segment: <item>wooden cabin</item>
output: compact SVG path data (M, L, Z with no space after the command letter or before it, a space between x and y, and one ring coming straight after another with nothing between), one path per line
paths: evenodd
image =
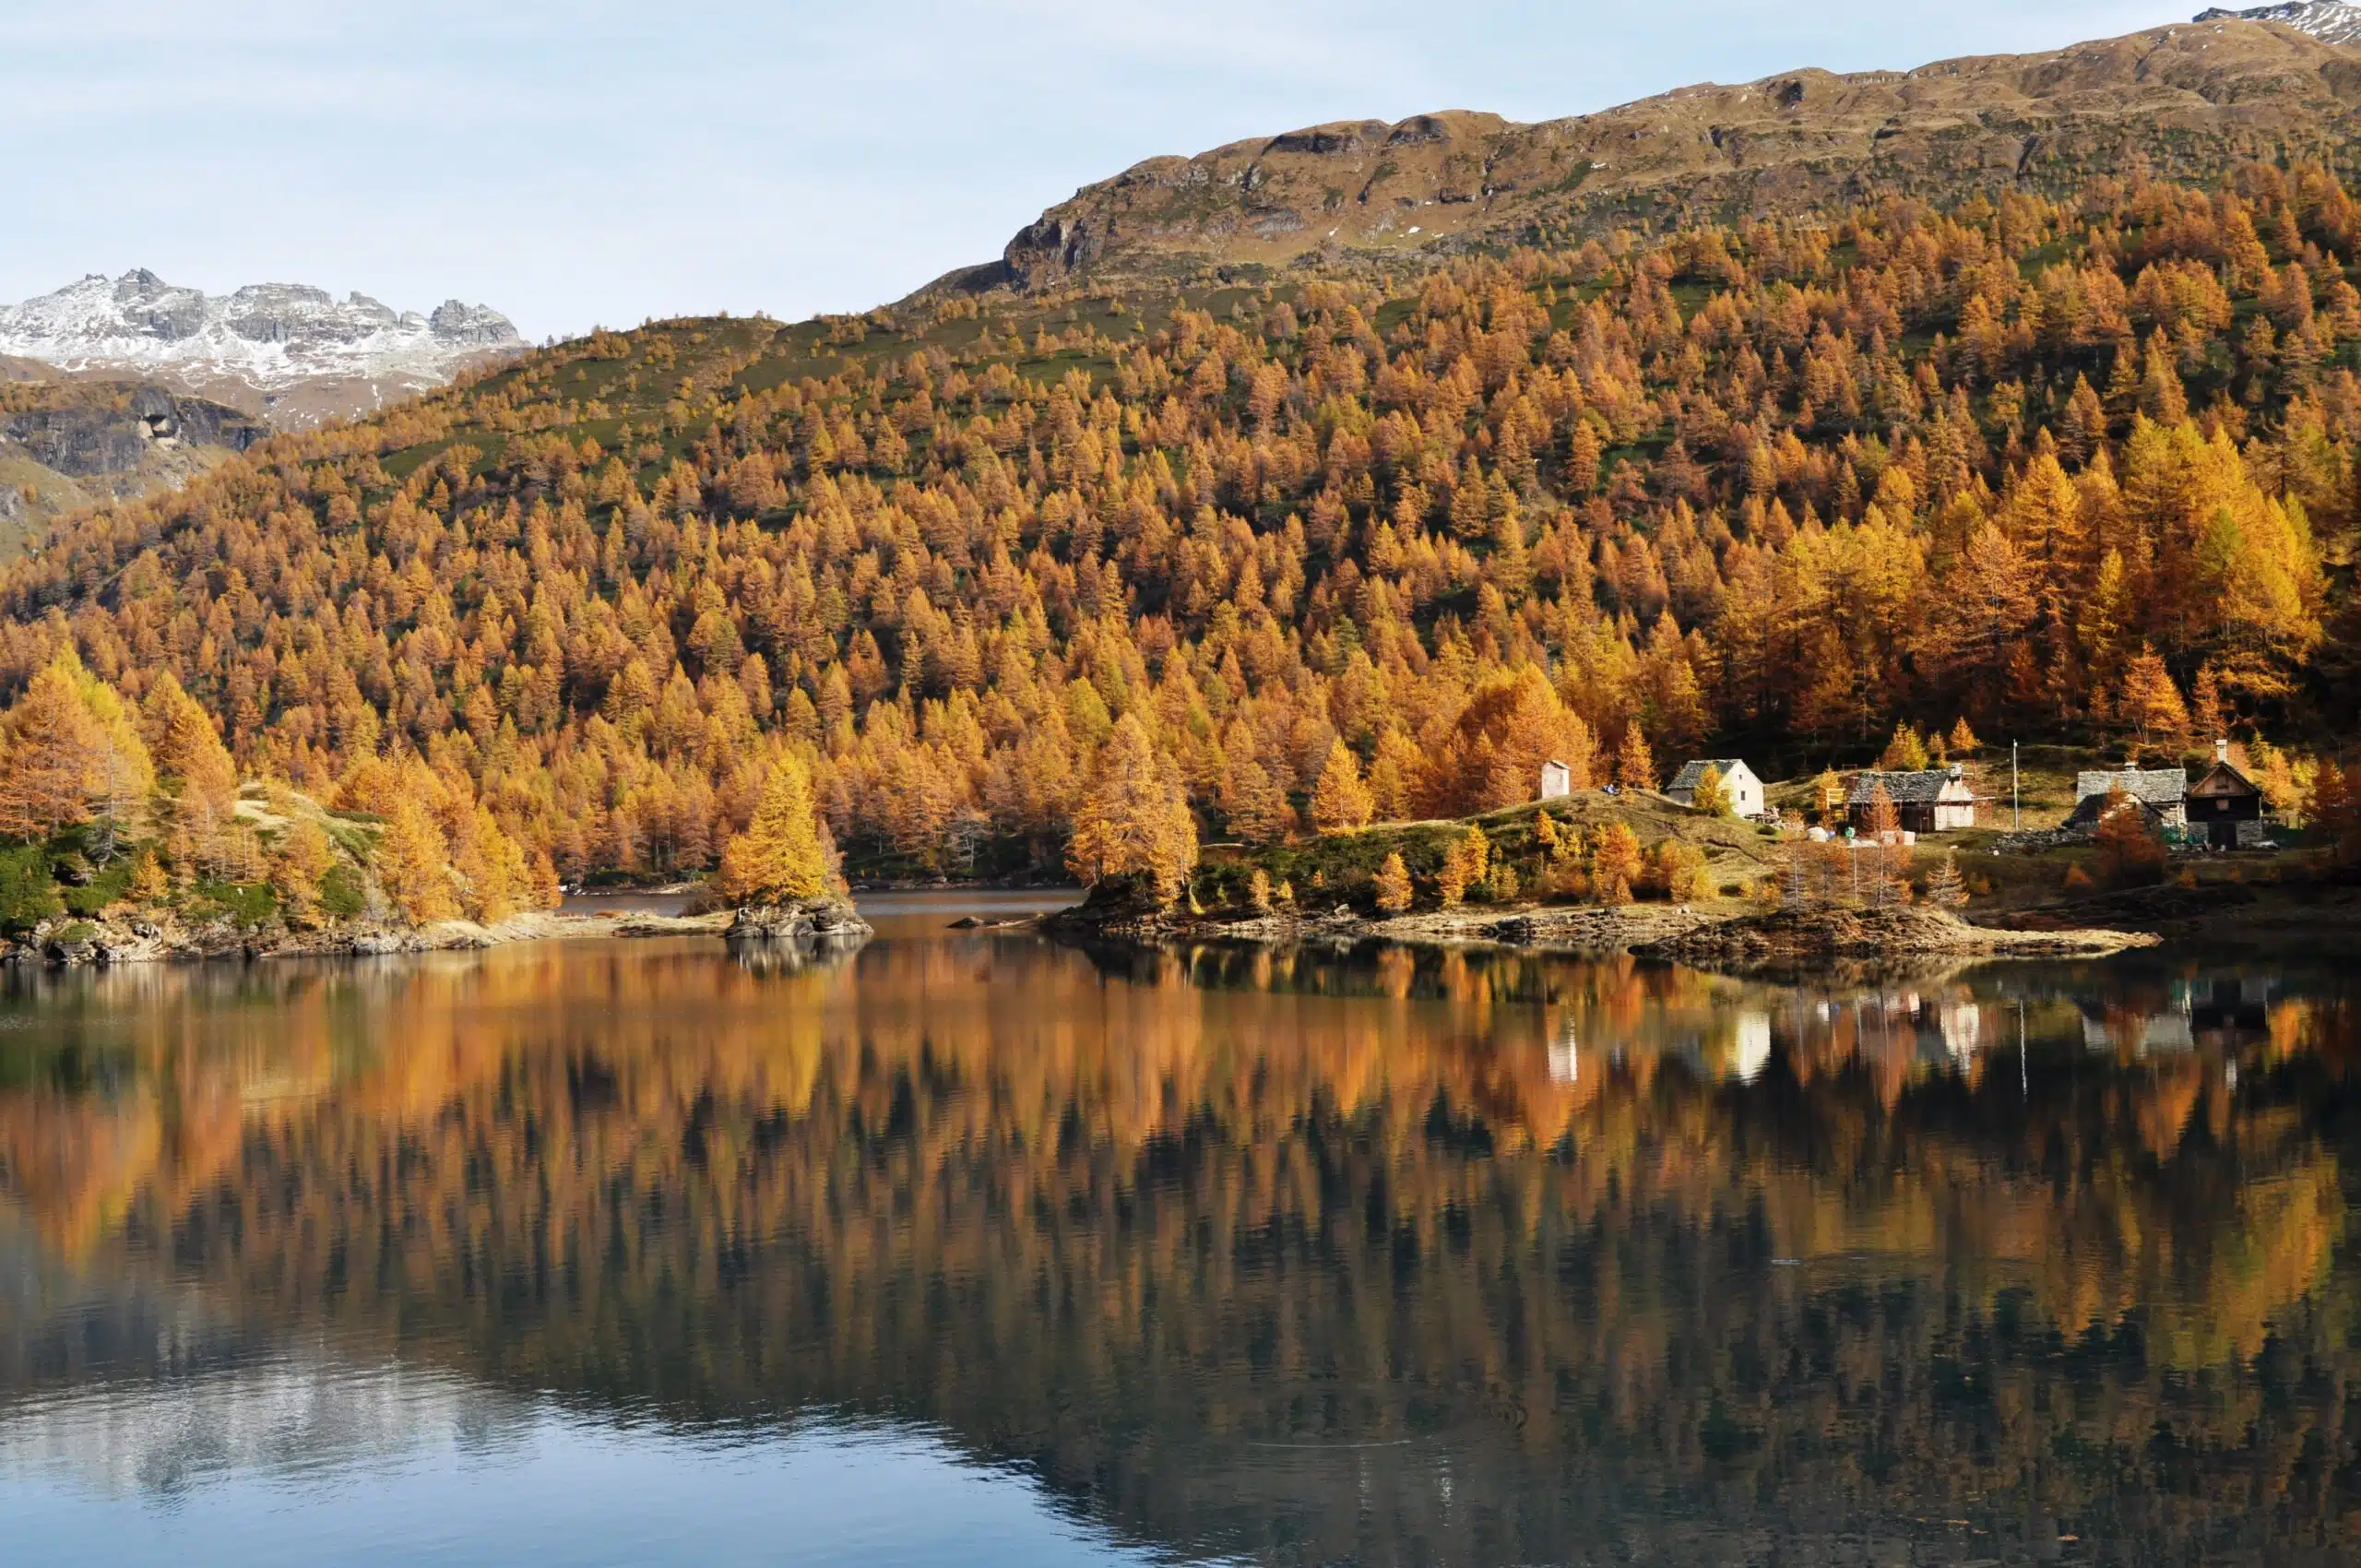
M1857 834L1870 831L1875 801L1880 787L1894 806L1902 832L1922 835L1975 827L1977 801L1962 767L1955 765L1950 768L1904 772L1865 771L1856 776L1846 802L1848 821Z
M2230 761L2228 741L2217 741L2215 763L2208 772L2188 788L2186 798L2187 821L2192 828L2204 831L2212 847L2219 850L2259 847L2264 837L2262 791Z

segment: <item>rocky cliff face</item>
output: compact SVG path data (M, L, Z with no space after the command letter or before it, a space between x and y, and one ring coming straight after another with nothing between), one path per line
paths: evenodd
M265 416L279 426L300 426L373 409L446 381L462 369L524 347L508 319L485 306L449 301L427 315L396 310L358 292L339 301L320 289L292 284L255 284L219 297L169 283L143 268L112 279L95 274L50 294L0 310L0 354L42 362L68 373L134 374Z
M1334 124L1143 163L1051 208L1010 242L1000 267L959 275L962 285L1004 283L1035 292L1084 276L1180 274L1207 265L1430 261L1456 248L1543 236L1563 239L1649 221L1748 219L1899 194L1940 202L2016 188L2059 194L2103 174L2205 179L2247 158L2318 157L2349 164L2361 122L2361 54L2342 45L2361 36L2361 6L2311 2L2226 15L2036 55L1956 59L1911 71L1837 75L1808 69L1738 86L1701 85L1593 114L1527 125L1473 112Z
M126 499L169 488L263 439L269 433L263 422L238 410L153 385L85 379L11 382L0 386L0 560L13 555L42 536L53 517L106 501Z

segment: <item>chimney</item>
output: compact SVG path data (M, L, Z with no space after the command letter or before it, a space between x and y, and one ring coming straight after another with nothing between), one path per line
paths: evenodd
M2217 765L2227 765L2230 760L2230 742L2225 739L2217 739L2215 749Z

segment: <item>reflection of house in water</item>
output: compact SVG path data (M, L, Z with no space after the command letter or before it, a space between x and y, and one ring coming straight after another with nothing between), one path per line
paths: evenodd
M1760 1076L1769 1061L1772 1051L1771 1020L1767 1013L1750 1010L1738 1015L1732 1063L1736 1075L1742 1082L1752 1083Z
M1579 1079L1579 1051L1573 1024L1570 1019L1550 1041L1548 1048L1549 1075L1554 1083L1570 1084Z
M2198 1049L2232 1049L2267 1039L2271 982L2263 980L2216 978L2176 982L2167 989L2161 1006L2147 1012L2109 1011L2091 1000L2078 1000L2086 1047L2094 1051L2131 1052L2136 1055L2185 1053Z

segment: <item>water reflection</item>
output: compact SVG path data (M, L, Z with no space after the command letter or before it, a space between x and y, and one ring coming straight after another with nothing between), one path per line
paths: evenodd
M1300 1562L1542 1562L1908 1551L2127 1562L2344 1547L2361 1489L2351 1206L2353 990L2336 975L2226 975L2167 959L1980 971L1886 990L1768 988L1643 965L1395 950L1075 953L1023 935L939 933L931 913L829 962L749 967L708 943L577 944L391 962L7 977L0 1000L0 1184L13 1217L0 1360L0 1476L58 1465L129 1493L273 1466L268 1430L357 1486L407 1442L390 1410L495 1436L550 1418L739 1443L849 1418L925 1433L1040 1487L1105 1547ZM326 1368L389 1369L408 1382L325 1424Z

